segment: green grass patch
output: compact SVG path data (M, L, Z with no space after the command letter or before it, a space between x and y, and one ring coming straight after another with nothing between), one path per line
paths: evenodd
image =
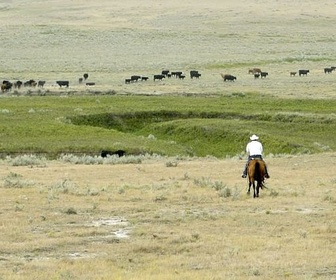
M168 155L214 156L218 157L233 156L243 151L249 135L255 133L259 135L264 143L266 153L278 154L287 153L314 153L329 150L334 150L336 145L333 133L336 129L335 100L281 99L249 93L250 94L212 97L150 96L81 96L59 97L55 96L15 97L3 97L0 109L0 130L2 141L0 145L0 151L4 155L30 153L41 153L48 156L54 156L65 153L98 154L103 149L123 149L132 154L153 153Z

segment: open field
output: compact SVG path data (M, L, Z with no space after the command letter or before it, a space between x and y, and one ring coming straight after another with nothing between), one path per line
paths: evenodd
M1 224L0 253L1 279L255 279L334 279L336 275L336 226L335 222L336 182L335 173L331 171L336 159L336 153L327 153L322 156L317 155L291 156L267 159L272 178L266 184L268 188L261 191L260 198L256 199L246 195L246 181L239 177L244 161L236 159L219 160L211 158L198 159L154 158L135 164L76 165L58 161L47 161L27 166L14 166L5 160L1 162L0 174L1 196L0 210Z
M332 26L335 26L335 3L328 1L260 1L222 1L212 0L205 3L192 1L130 1L124 2L100 0L88 3L84 1L33 1L21 0L14 3L4 1L0 6L1 51L4 57L0 67L0 78L10 80L46 80L46 90L60 92L55 80L70 80L71 91L86 91L85 86L78 86L78 79L85 72L89 73L89 80L97 84L91 91L104 92L113 90L119 94L225 94L233 92L258 92L278 97L334 98L335 75L325 75L323 71L324 67L336 66L334 47L336 39ZM154 83L152 74L158 74L163 69L188 72L195 69L202 73L201 80L191 80L187 77L184 81L174 79ZM269 78L262 80L256 80L246 72L250 67L259 67L269 72ZM134 74L151 77L149 82L125 85L124 80ZM288 72L302 69L311 69L308 77L290 77ZM219 73L230 73L238 77L235 83L223 83Z
M130 0L126 1L104 0L89 1L79 0L3 0L0 4L0 80L46 80L45 88L21 88L0 94L0 279L294 279L336 279L336 245L335 108L336 72L325 74L323 68L336 66L335 49L336 2L305 0L290 1L244 0L178 1ZM271 177L257 200L246 194L247 182L239 176L246 161L243 152L247 139L253 132L261 136ZM154 82L153 75L164 69L186 72L187 77L183 80L173 78ZM103 159L98 156L102 149L126 149L130 156ZM255 79L247 70L256 66L269 73L267 79ZM132 75L149 76L149 81L129 84L123 82ZM89 73L88 81L97 83L93 88L77 84L83 73ZM236 82L223 82L220 73L227 73L237 76ZM309 68L309 75L290 77L289 72ZM70 80L70 88L58 88L56 80ZM189 79L189 70L200 70L201 79Z

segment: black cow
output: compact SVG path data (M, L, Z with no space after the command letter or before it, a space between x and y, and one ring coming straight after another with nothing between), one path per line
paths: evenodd
M168 75L170 71L168 70L162 70L161 74L167 76Z
M40 81L42 80L38 81L38 87L44 87L45 83L45 81Z
M222 75L224 82L227 81L232 81L232 82L236 80L236 77L232 75L228 74L223 75L222 73Z
M17 81L13 84L14 88L16 88L20 89L23 83L23 82L19 80Z
M69 81L61 80L60 81L56 81L57 84L61 87L65 86L63 87L69 87Z
M154 75L154 81L159 80L163 80L161 79L165 78L165 76L161 74L157 75Z
M326 73L324 74L329 73L327 74L332 73L333 69L334 68L329 67L331 68L324 68L324 73Z
M254 73L254 78L256 79L260 77L260 73Z
M148 77L146 76L142 76L141 79L143 81L147 81L148 79Z
M299 70L299 76L304 75L306 75L306 77L309 72L309 70Z
M32 80L29 80L25 82L24 82L23 86L24 84L24 87L34 87L38 84L37 83L35 80L31 79Z
M102 150L101 153L101 157L106 158L104 157L111 156L115 156L113 155L120 157L124 156L126 155L126 151L122 150L112 151L106 150Z
M290 72L290 76L295 76L297 72Z
M185 77L186 76L182 74L178 76L178 78L183 80Z
M181 71L173 71L175 72L171 72L171 76L175 76L175 78L177 78L184 73Z
M11 89L13 85L12 83L6 80L4 80L1 86L1 90L3 93L11 90Z
M141 76L137 75L132 75L131 77L131 81L133 82L137 82L140 78L141 80Z
M260 75L261 78L266 78L268 76L268 72L261 72Z
M190 77L191 79L196 78L198 78L202 75L197 71L195 70L191 70L190 73Z
M88 82L87 81L86 86L94 86L96 84L93 82Z
M131 79L125 79L125 84L130 84L131 83Z

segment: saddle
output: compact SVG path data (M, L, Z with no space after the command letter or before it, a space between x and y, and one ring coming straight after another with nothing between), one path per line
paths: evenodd
M252 160L260 160L264 161L261 155L254 155L250 156L248 161L250 162Z
M250 166L251 161L254 160L259 160L263 162L265 170L265 178L269 178L269 174L268 174L266 162L264 161L261 155L254 155L249 157L248 166Z

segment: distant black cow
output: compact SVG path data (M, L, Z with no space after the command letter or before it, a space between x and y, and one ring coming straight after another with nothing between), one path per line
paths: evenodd
M60 81L56 81L57 84L61 87L65 86L63 87L69 87L69 81L62 80Z
M37 83L35 80L31 79L32 80L29 80L23 83L24 87L34 87L38 84Z
M13 88L17 88L20 89L23 83L23 82L19 80L15 82L14 82L13 86L15 87Z
M254 73L254 77L255 79L260 78L260 73Z
M168 70L162 70L161 74L167 76L168 75L170 71Z
M159 80L163 80L161 79L165 78L165 76L161 74L157 75L154 75L154 81Z
M222 77L224 81L232 81L232 82L236 80L236 77L230 74L224 74L226 75L221 74Z
M89 76L88 73L87 73L83 74L84 81L85 80L87 80Z
M175 72L171 72L171 76L173 76L177 78L184 73L181 71L173 71Z
M324 73L326 73L324 74L329 73L327 74L332 73L333 69L334 68L329 67L331 68L324 68Z
M299 70L299 76L304 75L306 75L306 77L309 72L309 70Z
M125 79L125 84L130 84L131 83L131 79Z
M131 81L133 82L137 82L140 78L141 80L141 76L137 75L132 75L131 77Z
M95 82L88 82L87 81L86 86L94 86L95 84Z
M185 77L186 76L182 74L178 76L178 78L183 80Z
M38 87L44 87L45 83L45 81L40 81L42 80L38 81Z
M147 81L148 79L148 77L146 76L142 76L141 79L143 81Z
M266 78L268 76L268 72L261 72L260 75L261 78Z
M126 151L122 150L112 151L106 150L102 150L101 153L101 157L105 158L105 157L109 156L113 156L115 155L119 157L125 156L126 155Z
M12 83L6 80L4 80L1 86L1 90L3 93L11 90L11 89L13 85Z
M295 76L297 72L290 72L290 76Z
M191 79L196 78L198 78L202 75L197 71L195 70L191 70L190 73L190 77Z

